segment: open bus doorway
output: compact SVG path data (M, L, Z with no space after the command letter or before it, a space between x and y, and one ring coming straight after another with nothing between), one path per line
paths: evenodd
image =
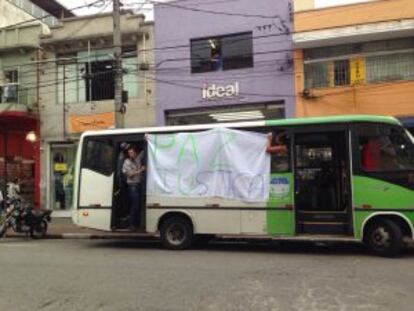
M112 229L145 231L145 220L146 166L146 144L144 139L133 139L126 137L115 140L116 168L114 178L112 217Z
M352 234L352 216L350 182L349 149L347 130L342 131L328 132L299 133L295 135L295 195L296 217L296 231L300 234L306 233L313 234L340 234L345 235Z

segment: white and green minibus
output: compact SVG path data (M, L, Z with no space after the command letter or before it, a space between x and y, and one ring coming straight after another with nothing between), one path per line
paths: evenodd
M81 137L77 156L72 219L76 225L101 230L127 232L130 203L121 182L122 146L126 144L133 145L144 151L145 170L141 177L140 198L140 231L150 235L159 236L163 245L171 249L188 249L197 238L225 237L335 241L361 241L374 253L387 256L397 256L405 243L413 239L414 205L414 147L411 134L393 117L354 115L198 125L107 130L84 133ZM269 152L269 146L281 145L284 152Z

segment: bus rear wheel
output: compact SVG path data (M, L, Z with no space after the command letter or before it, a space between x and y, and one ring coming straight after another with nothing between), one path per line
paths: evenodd
M400 228L396 223L391 220L387 219L379 219L370 224L366 231L364 235L364 242L369 251L376 255L387 257L395 257L399 255L401 251L403 244L403 236L402 232Z
M193 234L193 229L190 221L183 217L178 216L174 216L169 218L162 222L160 229L161 241L163 246L168 249L179 250L188 249L192 245L194 237Z

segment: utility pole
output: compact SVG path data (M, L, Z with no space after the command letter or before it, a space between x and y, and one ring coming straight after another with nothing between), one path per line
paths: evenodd
M62 104L63 108L63 138L66 139L66 60L64 60L63 63L63 100Z
M124 109L122 101L122 93L123 89L122 76L122 61L121 57L122 49L122 38L120 20L120 0L113 0L113 48L115 61L114 76L114 91L115 113L115 122L116 128L124 128Z

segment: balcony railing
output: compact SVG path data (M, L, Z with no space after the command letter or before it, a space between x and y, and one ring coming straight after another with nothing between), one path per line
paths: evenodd
M9 83L7 84L0 85L0 112L11 111L19 111L26 112L30 111L33 107L34 101L35 100L34 95L34 90L25 89L20 87L19 83Z
M304 65L305 81L305 88L320 88L382 82L401 81L410 81L414 80L414 52L410 51L408 52L398 52L381 55L368 55L363 58L353 59L355 64L358 63L358 66L351 66L352 58L333 61L313 61Z
M54 16L51 15L47 12L30 1L28 0L7 0L8 2L13 3L13 4L34 17L34 18L39 19L43 22L49 26L55 26L59 24L59 20Z
M3 104L14 103L19 104L19 87L18 83L12 83L8 84L0 85L0 103Z

